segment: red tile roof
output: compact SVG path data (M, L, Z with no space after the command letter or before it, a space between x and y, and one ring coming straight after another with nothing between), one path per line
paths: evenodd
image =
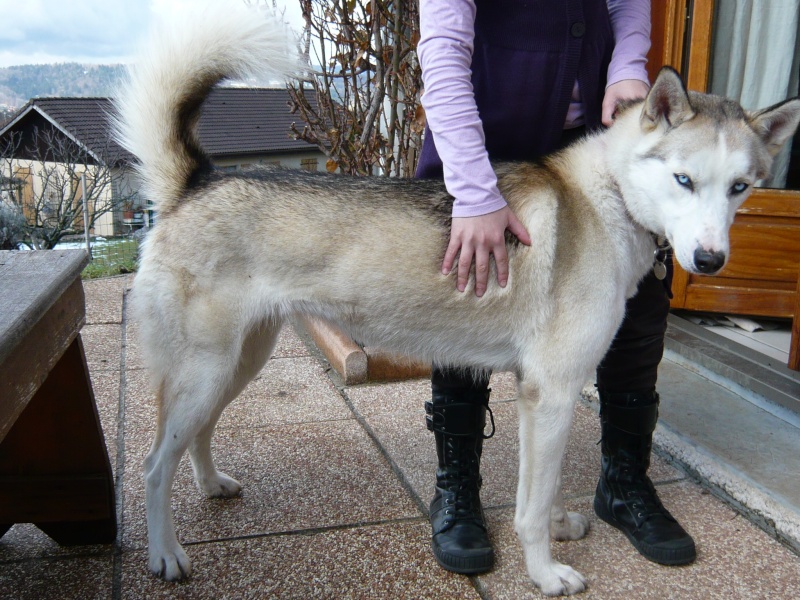
M213 157L252 154L267 154L315 150L315 147L302 140L295 140L291 132L291 124L301 120L289 112L289 95L286 89L244 88L215 88L203 107L199 124L199 134L202 146ZM31 110L35 110L99 157L112 156L130 159L130 155L110 139L109 115L114 107L110 98L60 97L60 98L34 98L10 120L0 134L13 129Z
M302 121L298 115L289 112L289 93L284 89L246 88L215 88L203 107L199 124L199 133L202 146L212 156L239 154L251 154L307 151L317 148L302 140L296 140L291 132L291 124L296 121L302 130Z

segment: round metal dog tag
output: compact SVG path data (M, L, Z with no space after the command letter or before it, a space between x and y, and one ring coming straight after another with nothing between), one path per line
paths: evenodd
M667 273L667 269L665 264L661 262L655 262L653 268L654 273L655 277L659 280L665 280Z

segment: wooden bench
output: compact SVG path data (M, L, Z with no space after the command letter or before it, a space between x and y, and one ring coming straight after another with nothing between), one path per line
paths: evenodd
M116 537L116 514L113 477L95 402L84 352L79 332L85 321L85 301L80 275L89 258L83 250L50 250L33 252L0 252L0 537L15 523L33 523L61 545L112 543Z

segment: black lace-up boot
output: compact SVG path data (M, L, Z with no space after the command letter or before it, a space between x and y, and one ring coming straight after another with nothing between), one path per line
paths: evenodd
M483 440L494 434L494 424L492 419L492 434L484 437L489 389L456 390L434 385L432 401L426 403L427 426L435 435L438 459L435 494L430 506L430 519L432 527L432 546L436 559L442 567L453 572L471 574L488 571L493 565L494 553L488 537L479 495L482 480L479 469Z
M658 395L653 391L638 393L608 393L600 389L602 440L601 476L597 488L594 503L595 512L601 519L622 531L641 554L650 560L664 565L678 565L692 562L696 558L695 542L663 506L652 483L646 473L649 467L653 433L658 417Z

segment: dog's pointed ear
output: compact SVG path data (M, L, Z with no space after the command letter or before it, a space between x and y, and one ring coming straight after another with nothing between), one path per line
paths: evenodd
M800 122L800 98L795 98L780 103L768 108L748 114L749 124L764 142L770 155L774 157L781 149L783 145L796 131Z
M652 130L663 123L666 128L674 127L694 117L695 113L691 105L687 91L678 73L670 67L663 67L657 77L645 100L641 116L642 127L646 130Z

